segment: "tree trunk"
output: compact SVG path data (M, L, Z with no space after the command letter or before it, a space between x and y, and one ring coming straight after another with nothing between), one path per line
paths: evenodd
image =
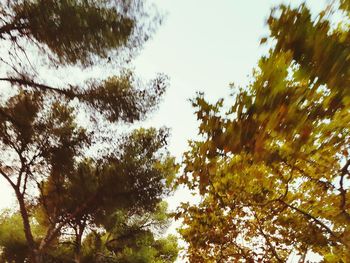
M75 249L74 250L74 262L76 263L80 263L81 261L81 247L82 237L85 226L85 225L83 222L82 224L77 226L76 231Z
M44 263L44 262L43 258L42 253L37 250L35 251L34 260L29 262L33 263L31 262L36 263Z
M80 263L81 261L81 245L79 244L80 245L76 245L74 252L74 262L76 263Z
M36 246L31 230L30 222L29 221L29 217L26 206L25 207L24 195L20 193L19 189L15 189L17 199L19 204L21 217L22 217L23 226L26 240L29 248L29 252L30 262L33 263L40 263L42 262L41 257L39 252L37 251Z

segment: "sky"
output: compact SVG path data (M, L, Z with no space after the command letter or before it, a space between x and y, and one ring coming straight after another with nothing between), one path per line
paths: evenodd
M189 99L196 97L196 92L204 92L206 98L210 101L215 101L220 98L228 98L232 91L229 87L230 83L244 87L248 82L252 72L260 57L268 51L267 47L260 46L260 39L268 34L268 29L265 22L269 15L271 8L282 1L264 0L154 0L155 4L165 15L164 21L155 35L145 46L139 57L134 62L136 70L141 77L152 78L158 71L167 74L170 79L170 85L158 111L147 121L141 124L144 126L167 127L171 128L171 136L169 146L170 153L177 157L178 161L182 161L182 155L188 148L188 140L196 138L198 123ZM174 197L169 199L170 208L174 210L180 201L187 201L193 197L181 189ZM316 14L326 4L328 0L314 0L306 2ZM287 3L292 2L293 6L299 5L302 1L295 0L283 2Z
M268 35L268 30L265 22L270 12L271 7L282 1L263 0L155 0L156 5L165 15L164 22L151 40L145 46L141 54L134 63L137 72L145 78L152 78L158 71L167 74L170 78L170 85L163 101L160 105L159 110L143 125L164 126L170 127L172 132L170 147L171 153L180 158L182 154L187 148L187 140L196 137L198 124L194 115L194 110L188 100L195 97L197 92L204 92L207 99L214 101L222 97L228 97L231 92L229 88L230 82L242 87L247 83L252 72L262 54L267 53L267 48L259 45L261 38ZM323 7L326 0L306 1L316 11ZM292 0L294 6L302 1Z
M143 50L134 62L136 72L145 79L154 77L159 72L167 74L170 79L170 85L158 111L152 115L150 119L141 124L144 126L167 127L171 128L171 135L169 149L172 155L176 156L178 161L181 161L182 153L188 149L188 140L196 138L198 124L189 100L195 97L197 92L204 92L207 99L214 101L222 97L227 98L231 92L228 84L233 83L242 86L247 84L252 71L261 55L266 53L267 49L259 45L261 38L268 35L268 30L265 22L270 12L270 8L282 1L264 0L154 0L160 11L165 14L164 22L151 40L145 46ZM14 199L10 189L2 186L5 182L0 180L0 210L14 203ZM174 210L180 201L187 201L194 197L184 190L179 190L169 201L170 208ZM325 5L327 0L311 0L306 3L316 12ZM293 5L298 5L301 1L293 0ZM172 225L172 233L177 225Z
M145 45L141 53L133 62L136 72L145 79L150 79L158 73L164 73L170 77L170 84L164 98L156 112L145 122L138 124L144 126L169 127L171 131L169 150L180 162L183 153L187 148L188 140L196 138L198 125L193 109L189 100L195 97L197 92L204 92L206 97L210 101L215 101L222 97L227 98L232 91L229 88L230 82L240 86L247 84L252 71L261 55L267 52L267 48L259 45L261 38L268 35L268 31L265 21L269 14L271 7L281 2L269 0L152 0L164 16L164 21L155 34ZM0 184L0 209L9 206L12 202L11 191ZM328 0L310 0L306 2L317 12ZM298 5L302 1L292 0L294 6ZM174 202L171 207L177 206Z
M248 83L253 69L257 64L260 57L268 51L267 47L260 46L260 39L268 35L268 29L265 22L269 15L271 8L282 1L263 0L157 0L156 4L160 10L166 13L165 20L151 41L147 43L140 56L136 59L135 64L136 71L145 78L151 78L156 72L162 72L170 76L170 85L163 101L158 110L144 125L160 127L165 126L171 128L171 136L169 146L170 152L181 162L183 153L188 149L188 140L196 138L198 123L189 99L194 98L197 92L204 92L206 98L210 101L215 101L220 98L228 98L232 91L229 87L230 82L243 87ZM174 210L180 202L193 201L197 198L191 195L188 191L180 189L168 200L170 209ZM325 6L328 0L315 0L306 2L316 14ZM171 225L168 233L176 233L176 228L180 226L180 221ZM314 255L309 255L309 259L316 263L319 258ZM296 6L303 1L283 1ZM296 262L298 257L291 255L289 262ZM182 262L183 258L177 261Z

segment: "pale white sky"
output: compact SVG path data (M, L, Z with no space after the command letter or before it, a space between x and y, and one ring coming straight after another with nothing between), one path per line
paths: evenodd
M191 104L188 99L195 97L197 91L205 92L207 98L214 101L221 97L226 97L230 94L229 83L244 85L261 55L266 52L266 48L259 46L260 38L267 35L268 31L265 22L270 12L270 8L281 1L264 0L155 0L157 6L168 14L163 24L153 38L146 45L140 56L135 61L136 72L147 78L151 78L157 72L163 72L170 77L170 86L162 103L159 110L146 124L158 126L164 125L171 128L172 134L170 149L175 156L180 157L187 146L187 140L195 136L197 124ZM314 10L319 10L327 0L307 1ZM293 6L303 1L293 0Z
M170 127L172 136L169 147L171 153L181 160L182 153L187 149L187 140L196 137L198 125L189 99L194 97L197 91L203 91L210 100L214 101L221 97L226 97L230 94L229 83L233 82L240 85L246 84L250 73L261 55L266 52L266 48L259 47L260 38L268 33L265 21L269 14L271 7L282 2L269 0L154 0L161 11L168 13L163 24L153 38L145 46L139 57L135 61L136 71L145 78L151 78L158 72L162 72L170 76L170 86L159 109L144 125L157 127L164 126ZM0 209L9 206L13 201L13 196L8 188L4 187L5 181L0 178ZM187 201L192 197L184 191L180 191L170 200L170 208L174 209L180 201ZM317 12L328 0L311 0L306 2ZM297 5L303 1L293 0L293 5Z
M137 74L146 78L153 78L157 72L166 73L170 78L170 85L158 111L147 121L139 124L145 126L165 126L171 128L171 138L169 148L172 154L180 160L183 152L187 149L187 140L196 137L198 125L189 99L195 97L197 91L205 92L207 98L214 101L221 97L229 97L229 83L233 83L240 85L246 84L249 76L261 55L266 52L266 48L259 46L260 38L267 35L268 31L265 22L270 12L270 8L282 1L263 0L154 0L159 9L166 14L163 24L152 39L146 44L144 49L134 62ZM11 191L2 187L5 183L0 178L0 208L7 207L11 202ZM315 10L319 10L328 0L310 0L306 2ZM293 0L293 5L297 5L303 1Z
M143 125L160 127L164 126L171 127L170 152L181 161L182 153L187 150L188 140L196 137L198 124L189 100L195 97L197 91L202 91L211 102L223 97L228 97L230 93L229 84L233 82L239 85L246 84L252 71L261 55L267 52L267 47L259 47L260 39L269 33L265 21L270 13L271 7L283 1L262 0L155 0L159 9L167 13L166 19L153 38L146 44L145 48L135 62L136 72L147 78L151 78L157 72L165 72L170 78L170 86L158 111ZM181 190L174 198L170 199L170 208L175 208L181 200L186 201L192 197ZM326 5L327 0L310 0L306 3L316 12ZM296 7L303 1L297 0L283 2L288 3L292 2Z
M262 0L156 0L157 6L168 13L164 23L151 41L147 45L135 62L137 72L147 78L151 78L155 72L165 72L170 78L170 86L158 112L143 125L160 127L164 125L171 128L170 152L181 161L183 152L187 150L187 141L197 136L198 123L189 99L195 97L197 91L204 92L209 101L214 101L222 97L226 98L230 95L229 83L234 83L241 86L248 83L249 77L260 56L267 51L267 47L259 47L260 39L269 33L265 21L270 13L271 7L282 2L291 3L296 6L303 2L299 0L282 1ZM193 200L194 197L184 190L180 190L168 200L170 209L176 209L179 203ZM329 0L308 0L307 3L315 13L321 10ZM175 233L180 221L172 224L169 233ZM298 258L294 255L290 258L290 262L297 262ZM310 255L310 259L317 262L318 257ZM178 262L184 262L179 257Z

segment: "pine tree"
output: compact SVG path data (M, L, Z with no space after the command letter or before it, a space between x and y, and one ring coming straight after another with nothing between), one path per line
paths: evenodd
M160 201L169 191L170 182L177 168L174 161L164 149L168 134L166 130L141 129L118 139L109 127L142 120L155 109L166 88L166 76L160 75L146 85L136 77L128 63L152 34L159 23L159 17L146 12L145 3L137 0L127 1L23 0L23 1L0 1L0 40L2 47L0 58L2 71L0 76L2 99L0 109L0 174L14 191L17 199L27 253L24 257L30 262L45 262L45 255L61 241L67 229L77 233L75 262L80 262L82 238L86 230L101 226L102 219L119 210L131 211L138 214L154 211ZM72 84L65 80L53 80L57 72L80 72L81 76L89 70L113 67L119 66L114 75L109 75L105 79L95 78ZM100 146L98 156L88 156L89 151L95 151ZM39 234L34 231L39 221L43 230Z

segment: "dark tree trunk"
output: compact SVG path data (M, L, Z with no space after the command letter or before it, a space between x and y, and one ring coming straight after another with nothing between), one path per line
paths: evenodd
M84 230L85 226L85 222L81 223L82 224L77 225L76 230L76 238L75 242L74 257L74 262L76 263L80 263L81 261L81 249L82 237Z
M31 231L31 227L30 225L28 212L25 203L24 199L24 195L17 189L15 189L17 199L19 204L20 212L22 219L25 236L29 248L29 252L30 262L35 263L41 263L40 257L38 251L37 251L35 242Z

